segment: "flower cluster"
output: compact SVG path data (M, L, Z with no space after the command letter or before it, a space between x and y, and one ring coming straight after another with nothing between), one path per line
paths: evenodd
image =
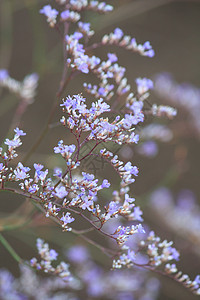
M112 5L108 5L104 2L95 1L79 0L80 1L74 0L70 0L66 7L69 8L65 10L60 13L60 18L61 22L64 21L71 22L75 22L79 21L81 17L79 13L80 12L84 10L91 10L100 13L107 13L112 11L113 9ZM57 23L57 16L59 15L59 11L51 7L51 5L45 5L41 10L40 8L40 13L45 15L49 24L50 27L54 27ZM66 0L58 0L58 3L61 5L65 4Z
M172 241L168 242L165 240L161 242L160 238L156 236L154 232L150 232L146 240L144 240L140 242L140 246L141 248L146 250L145 253L147 253L149 260L148 265L154 269L158 267L160 267L164 268L163 273L171 276L172 275L175 280L181 283L195 294L200 295L200 285L199 275L197 275L193 282L189 277L187 274L183 274L182 271L179 271L174 263L170 264L172 260L178 261L179 259L179 253L175 248L171 247L173 243Z
M125 114L125 118L121 118L119 115L115 117L114 121L110 122L108 118L98 117L102 114L110 111L110 106L101 99L96 102L93 102L91 107L92 108L88 109L85 103L85 99L80 95L74 95L73 97L69 96L63 102L62 107L63 105L63 111L68 114L68 118L62 116L61 123L65 126L67 125L70 129L80 133L85 131L89 131L90 133L87 137L87 141L94 140L100 142L112 141L118 144L129 143L134 143L138 141L138 136L133 132L134 128L133 126L137 124L144 119L140 119L138 115L129 114Z
M156 214L162 218L164 225L172 231L176 233L194 246L190 248L195 254L199 255L200 237L199 233L200 225L200 209L195 198L195 195L189 190L181 190L175 202L172 194L167 188L161 187L151 194L151 206Z
M137 44L136 39L126 35L125 36L123 32L120 28L116 28L113 33L108 34L110 35L106 35L102 38L102 42L103 44L116 45L122 47L123 47L128 50L130 50L134 52L138 52L140 55L144 56L153 57L155 54L154 50L153 50L151 45L149 41L146 41L143 45L141 44Z
M106 13L112 11L113 7L104 2L83 0L55 0L59 6L59 11L46 4L39 12L46 16L48 24L62 35L64 54L64 65L62 77L57 95L59 99L69 81L79 74L83 75L90 74L95 75L98 83L92 83L84 82L85 91L96 99L89 104L81 94L66 97L60 105L64 114L59 122L73 134L73 144L65 144L64 139L60 139L54 149L54 154L59 154L63 159L62 169L56 168L52 176L52 172L39 163L34 163L32 168L24 166L25 162L19 160L14 168L10 161L17 157L16 149L22 144L20 137L26 134L17 127L13 139L6 138L5 143L8 149L4 152L0 147L0 171L1 189L21 195L34 201L39 209L49 218L53 219L63 230L78 234L94 246L101 249L113 259L113 269L121 269L116 276L116 272L105 274L90 258L89 254L82 248L73 248L68 254L73 264L84 263L77 268L78 279L72 279L69 270L69 265L63 262L55 266L58 253L41 239L37 239L37 248L41 259L32 258L30 264L33 268L58 277L72 283L67 283L72 290L76 288L80 289L84 287L89 298L97 297L106 299L112 290L116 291L110 297L119 300L134 296L137 300L154 299L157 295L144 286L147 280L144 276L137 277L140 271L135 271L136 276L128 278L129 270L123 271L123 267L129 268L134 266L155 271L159 268L159 272L169 276L182 283L196 294L200 294L200 275L192 282L188 276L178 271L175 264L170 262L179 260L179 252L172 246L173 242L163 241L152 232L147 235L148 230L141 223L143 213L139 206L135 206L135 199L130 196L130 185L134 183L139 171L135 165L126 159L125 163L120 160L119 156L108 150L108 146L114 143L118 145L137 144L139 140L138 128L148 115L156 117L167 117L171 119L177 114L176 109L168 106L153 104L148 111L144 102L149 96L149 91L155 87L151 79L138 77L135 81L136 89L134 93L125 75L126 68L119 65L116 53L110 51L104 60L94 55L92 51L103 46L118 46L147 57L153 57L155 53L149 41L142 44L137 44L136 39L124 34L122 30L117 27L112 33L105 35L99 43L91 44L90 38L94 33L90 23L83 22L82 11L88 10L100 13ZM35 96L38 79L36 74L27 75L22 83L11 78L4 68L0 73L0 85L19 95L20 99L30 104ZM89 173L83 162L90 157L99 157L110 164L119 176L119 190L114 190L109 180ZM160 140L166 142L172 139L172 133L166 126L155 124L144 127L141 131L141 138L148 143L147 148L143 147L143 153L155 154L157 149L151 140ZM117 249L107 248L84 235L93 230L117 243ZM82 230L75 229L80 218L90 227ZM45 134L50 125L54 111L53 109L47 125L41 137ZM70 299L71 293L60 297L56 295L56 299ZM111 232L107 229L112 222L117 220ZM82 152L83 146L89 146L87 154ZM137 281L139 288L133 287L133 279ZM122 293L128 285L128 296ZM135 247L130 246L132 238L135 242ZM58 283L58 289L64 287ZM105 201L108 195L109 201ZM33 296L29 291L29 297Z
M158 74L155 79L155 92L162 100L163 98L166 103L167 101L170 105L174 105L178 108L184 110L187 114L186 120L188 124L192 129L190 135L195 132L199 137L200 131L200 118L199 120L200 106L199 100L200 94L200 89L187 83L178 84L172 77L171 75L167 74Z
M158 279L152 277L148 271L136 269L122 270L115 270L105 269L92 258L87 248L83 245L78 244L69 248L66 254L67 258L73 266L74 274L70 281L65 281L61 278L56 276L52 277L48 276L40 276L34 272L34 270L25 265L20 265L20 274L19 278L15 278L9 271L0 268L0 295L1 299L8 299L17 300L33 298L37 300L43 299L46 300L52 299L67 300L82 300L81 295L79 298L79 292L84 292L85 298L104 299L121 300L128 297L131 299L141 300L147 297L152 300L156 300L159 290L160 285Z
M163 117L165 116L169 118L169 119L173 119L176 115L177 114L177 110L169 106L164 106L162 105L158 106L155 104L154 103L151 110L153 115L159 117Z
M49 274L55 275L67 281L71 279L71 275L69 271L69 265L64 262L61 262L58 266L57 264L56 268L52 266L52 262L56 261L57 259L58 253L53 249L49 249L49 245L46 243L41 239L37 239L37 246L38 252L41 258L41 261L39 261L35 258L31 258L30 265L35 268Z
M111 151L107 151L106 148L100 150L100 155L105 159L109 161L113 167L117 172L121 178L121 187L125 187L125 186L129 185L135 181L135 180L132 175L137 176L138 174L138 169L136 166L132 166L131 162L127 162L123 167L123 162L119 160L117 155L114 155ZM137 138L136 136L136 140L137 142Z
M34 100L35 94L36 96L36 91L38 84L38 80L39 78L37 74L35 73L31 74L26 76L22 82L20 82L10 77L10 76L7 70L3 69L0 69L0 86L4 87L8 89L12 92L16 94L22 99L23 99L29 104L31 104Z
M4 143L8 146L7 152L3 152L3 150L4 149L0 148L0 156L3 160L4 161L4 165L7 169L7 166L10 161L18 156L15 149L22 145L22 143L20 137L26 135L26 133L22 132L24 131L17 128L13 131L15 131L15 134L13 139L11 140L7 138ZM3 170L3 165L1 162L1 173ZM18 166L20 167L23 165L21 164Z

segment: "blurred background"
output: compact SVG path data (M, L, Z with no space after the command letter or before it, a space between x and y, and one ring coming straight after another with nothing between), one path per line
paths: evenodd
M173 240L176 248L180 250L181 260L178 267L193 278L200 271L200 191L199 187L200 153L200 127L198 120L200 113L200 1L146 0L121 0L108 2L114 5L115 9L113 13L106 15L98 15L94 13L85 13L84 18L91 23L96 33L90 42L98 42L104 34L111 32L117 27L121 28L125 34L135 37L139 44L149 40L156 54L154 58L143 57L124 50L108 47L95 50L93 54L106 60L107 52L113 51L119 55L119 64L127 68L126 75L133 89L135 89L135 77L147 77L154 81L155 87L147 102L174 106L178 110L177 117L171 120L148 117L145 123L137 131L142 134L143 149L139 146L125 147L120 151L120 157L125 161L131 160L133 164L139 167L140 173L132 189L132 193L143 210L146 223L160 236L164 239ZM11 77L21 82L26 75L34 72L39 75L39 84L34 104L29 105L21 121L22 128L27 133L23 146L20 150L19 161L31 147L45 125L46 120L56 96L63 68L63 55L61 39L57 31L49 27L44 17L40 15L39 11L48 1L23 0L19 1L0 0L0 69L8 69ZM52 242L55 247L67 247L66 243L78 241L78 237L74 237L69 234L64 240L62 233L52 222L46 222L44 217L34 215L33 221L27 226L7 232L7 238L22 258L29 259L35 254L35 240L38 235ZM41 163L52 170L55 165L62 167L62 160L54 157L53 148L61 138L69 144L73 141L64 128L56 125L62 113L58 106L53 122L55 126L49 131L36 151L25 164L30 166L35 162ZM5 89L0 89L0 130L1 144L7 135L19 100ZM161 284L160 293L157 299L162 300L197 299L179 284L167 278L159 277ZM15 210L25 201L18 196L16 197L1 192L0 210L3 218ZM85 80L90 80L84 75L80 75L68 85L64 95L82 93L87 96L83 89L82 85ZM1 245L1 258L0 266L8 269L18 277L19 273L17 265ZM22 208L18 215L23 216L30 213L31 208ZM145 133L143 127L153 123L162 127L151 128ZM97 255L100 262L104 254L97 253L92 248L93 256ZM100 177L107 171L106 167L96 172ZM153 144L144 144L153 140Z

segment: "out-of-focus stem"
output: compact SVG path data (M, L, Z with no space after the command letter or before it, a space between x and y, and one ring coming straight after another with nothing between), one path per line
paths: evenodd
M11 255L18 263L22 263L23 261L20 257L15 251L12 247L3 236L4 235L0 234L0 241L2 244L7 250Z
M65 37L63 40L63 50L64 62L64 66L62 75L58 91L56 95L56 97L53 103L52 108L49 115L47 122L43 130L38 138L29 151L28 151L23 160L23 163L27 163L26 162L32 154L37 148L40 144L43 139L47 133L50 127L50 124L53 118L54 114L55 113L58 101L62 94L64 90L74 75L73 71L66 79L67 73L67 62L66 64L67 56L66 46ZM68 33L69 27L69 23L66 22L64 25L64 38L67 33Z

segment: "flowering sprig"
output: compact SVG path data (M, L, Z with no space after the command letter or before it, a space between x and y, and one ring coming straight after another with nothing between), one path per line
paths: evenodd
M126 35L125 36L123 32L120 28L116 28L113 33L108 34L110 35L106 35L102 38L102 42L103 44L116 45L122 47L123 47L128 50L130 50L134 52L138 52L140 55L144 56L153 57L155 54L154 50L153 50L151 45L149 41L146 41L143 45L141 44L137 44L136 39Z
M150 232L146 240L142 240L140 243L140 246L145 252L148 256L149 260L147 264L151 270L157 270L163 274L168 275L172 278L181 283L195 294L200 295L200 286L199 275L197 275L193 282L189 277L187 274L183 274L182 271L179 271L174 263L171 264L171 261L179 261L179 253L173 246L172 248L173 243L172 241L168 242L165 240L161 242L160 238L156 236L154 232Z
M37 244L38 254L40 255L41 259L39 262L36 258L32 258L30 262L30 265L35 268L49 274L58 276L59 277L66 281L72 280L71 279L71 275L69 271L69 265L64 262L62 262L55 267L52 266L52 263L57 260L58 253L53 249L49 249L49 245L43 241L44 240L38 238L37 240Z
M186 121L188 125L187 127L192 129L188 131L190 136L196 134L199 138L200 130L200 122L199 120L200 106L199 102L200 92L199 88L187 83L183 83L179 84L173 79L172 75L165 73L159 74L155 77L155 94L159 96L159 98L164 99L165 102L176 107L180 110L183 110L186 114ZM184 135L188 132L184 129Z
M61 21L76 22L81 18L80 14L78 13L84 10L89 10L94 11L100 13L107 13L112 11L113 7L110 5L108 5L104 2L94 1L80 0L78 1L74 0L70 0L68 4L66 6L67 9L61 12L60 17ZM50 27L54 27L57 23L57 16L59 15L59 11L51 7L51 5L45 5L41 10L40 8L40 13L45 15L49 24ZM59 0L61 5L65 4L65 0Z
M0 69L0 86L7 88L10 91L18 96L29 104L33 103L35 95L36 95L36 88L37 90L39 76L35 73L25 76L24 81L20 82L14 79L9 75L8 71L4 69Z
M166 240L162 241L159 237L158 238L152 230L146 238L140 241L139 246L139 250L140 251L136 252L130 249L129 246L125 245L122 247L123 253L117 258L113 260L113 269L119 269L123 267L127 267L129 268L135 266L143 267L163 275L169 276L171 278L179 282L192 291L195 295L200 295L200 282L198 274L192 282L187 274L183 274L182 272L178 270L175 264L170 262L179 260L179 253L173 246L172 248L173 243L172 241L168 242ZM137 263L137 255L143 251L146 257L144 257L144 263ZM143 230L142 226L140 230Z
M145 111L144 102L149 97L149 92L153 87L153 82L147 78L136 78L136 92L131 91L131 86L125 76L126 69L118 64L118 56L114 53L109 53L104 61L90 52L99 47L107 45L119 46L148 57L154 57L154 51L149 41L138 45L135 39L125 35L121 29L116 28L113 33L104 36L100 43L90 45L90 38L94 33L89 23L82 22L82 10L90 10L102 13L112 12L112 7L104 2L82 0L78 1L72 0L57 0L56 2L61 5L60 12L49 5L44 6L39 12L45 15L50 26L55 28L62 36L64 52L64 65L62 77L57 95L58 100L69 81L78 74L93 74L99 79L99 84L84 83L85 90L96 98L89 107L81 94L66 97L61 105L65 114L61 119L61 123L70 130L75 138L74 144L66 145L62 138L54 148L54 153L62 156L65 162L62 170L57 169L51 178L51 172L39 163L34 163L32 170L19 161L15 168L9 167L9 162L17 156L15 149L21 145L20 136L25 135L23 131L16 127L14 140L6 139L5 143L9 149L4 154L1 148L1 157L3 161L0 165L1 181L1 189L19 194L34 201L47 217L52 219L59 224L63 231L71 231L84 237L87 241L101 249L110 256L114 257L113 268L138 266L155 271L159 268L163 268L163 274L170 275L177 272L176 266L168 263L174 260L178 260L179 254L177 250L172 247L172 242L162 241L151 232L148 237L140 242L138 252L134 251L125 243L130 241L130 237L136 234L145 234L144 227L139 222L143 222L142 211L139 206L135 206L135 199L130 197L129 186L134 182L139 169L130 162L123 163L118 157L105 148L96 154L95 151L104 143L112 142L119 145L138 143L137 125L143 122L146 115L161 117L166 116L172 119L176 114L176 110L170 107L153 105L150 110ZM111 200L106 204L99 201L101 191L112 187L107 178L100 179L87 171L79 172L79 168L84 160L91 156L99 156L110 163L121 179L119 191L112 191ZM68 280L70 276L68 265L62 262L56 267L52 266L57 257L57 252L49 248L48 244L38 238L37 247L41 258L39 262L35 257L31 261L32 267ZM16 92L29 103L35 95L35 89L37 85L37 75L31 75L21 83L11 79L6 70L1 70L0 75L0 84ZM117 242L118 246L117 250L107 249L83 235L90 230L95 230L101 234ZM187 276L179 272L173 277L179 282L185 281L185 286L190 288L199 295L199 275L192 283ZM110 233L105 230L104 224L114 218L127 221L135 221L127 226L122 223ZM89 229L79 231L74 228L74 224L81 217L90 225ZM145 264L139 264L136 259L141 251L149 258ZM89 143L94 144L87 154L83 155L81 151L83 146ZM20 190L5 185L14 183L20 186ZM52 119L53 112L49 119L48 128ZM72 70L68 76L68 69ZM110 105L105 102L110 100Z

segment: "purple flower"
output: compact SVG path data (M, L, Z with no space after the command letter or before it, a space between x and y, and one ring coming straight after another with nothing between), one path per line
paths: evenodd
M151 89L153 89L153 81L147 78L137 78L136 81L137 86L137 90L139 94L143 94L147 92Z
M136 166L132 166L131 162L127 162L124 167L124 169L127 173L128 172L133 175L137 176L139 171L138 172L138 168Z
M0 82L8 78L9 76L8 71L5 69L0 69Z
M114 214L118 211L118 205L115 203L117 202L111 201L108 206L108 207L105 219L107 220Z
M75 59L74 62L76 65L78 70L79 70L83 73L87 73L85 74L89 73L89 70L87 62L84 62L83 58L81 57L79 57Z
M179 253L175 248L169 247L168 249L171 253L172 258L177 261L179 260L180 253L179 255Z
M117 61L118 59L115 53L108 53L107 55L110 62L113 63Z
M133 211L134 220L141 221L142 223L143 219L141 216L143 213L140 208L141 207L134 207L134 213Z
M125 202L132 203L135 201L135 198L130 198L128 194L125 194Z
M135 261L135 256L136 258L135 252L132 250L128 249L127 258L131 260L131 261Z
M145 233L144 227L140 224L138 224L137 227L137 233Z
M64 227L68 224L74 221L75 219L72 217L71 216L69 212L68 211L65 215L63 214L62 218L59 219L63 222L63 227Z
M32 194L36 193L37 192L39 188L37 184L34 184L30 186L28 190L29 193Z
M49 254L49 259L52 261L57 259L58 254L54 249L50 249Z
M90 28L90 23L87 23L79 22L78 25L81 29L87 32L89 32Z
M51 5L47 5L45 6L41 9L40 10L39 12L42 14L43 14L47 17L51 19L57 18L55 17L58 15L58 11L57 10L52 8Z
M105 88L101 87L98 89L98 91L99 95L104 96L105 96Z
M200 284L200 275L197 275L194 280L197 284Z
M74 32L73 37L74 40L78 39L76 40L78 40L82 38L83 36L84 35L80 32ZM82 44L81 46L83 47Z
M10 147L12 148L16 148L20 146L21 144L22 146L22 143L20 139L19 138L15 138L12 140L6 139L4 143Z
M15 132L17 136L25 136L26 135L25 131L24 133L22 129L21 131L18 127L15 129L14 128L14 132Z
M42 164L38 164L34 163L34 167L36 171L36 172L40 172L43 168L44 166Z
M57 10L52 8L50 5L48 5L44 6L42 9L41 8L39 12L42 14L43 14L47 17L47 21L51 27L55 27L54 26L56 23L56 18L58 14L58 11Z
M104 188L109 188L110 186L110 184L107 179L104 179L102 184L101 186L102 190Z
M86 210L91 211L92 210L91 206L93 206L93 200L89 200L87 196L82 196L81 199L83 202L80 206L83 210L88 209Z
M114 30L114 34L117 39L121 39L123 35L123 31L119 28L117 28Z
M31 170L30 169L29 167L24 167L22 163L20 162L19 162L16 169L14 171L15 179L18 180L22 180L30 176L29 175L29 174L26 173Z
M83 172L82 173L83 178L84 176L84 180L89 181L89 182L93 180L94 179L94 175L92 174L87 173Z
M66 11L61 12L60 16L62 20L67 20L70 16L70 11L68 10L64 10Z
M37 181L39 180L44 181L48 173L48 169L44 170L46 171L40 171L42 170L44 166L40 164L34 164L35 171L35 175L33 176L35 176L35 180Z
M61 199L67 196L68 194L68 193L65 188L64 186L59 186L61 187L56 187L55 192L54 191L53 195Z
M53 176L61 178L62 176L62 169L60 168L56 168L55 167Z
M133 143L137 144L139 140L139 135L134 133L134 132L130 135L129 140L132 144Z
M68 155L72 156L69 154L71 154L75 151L76 147L75 145L72 145L74 144L67 146L69 145L64 145L63 142L63 140L60 140L58 143L58 147L54 147L54 151L55 153L59 153L64 155Z
M4 167L3 163L0 163L0 173L4 168Z

